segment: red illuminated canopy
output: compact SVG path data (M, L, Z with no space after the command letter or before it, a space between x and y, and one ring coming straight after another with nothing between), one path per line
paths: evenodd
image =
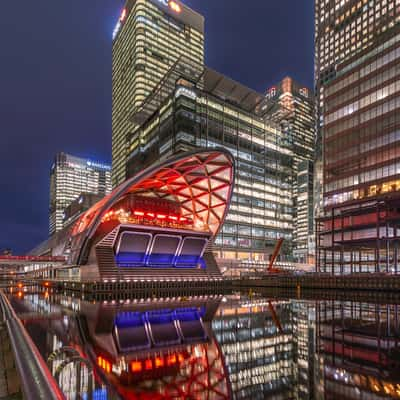
M181 208L179 217L193 222L194 229L210 232L211 235L216 235L224 221L230 203L234 181L234 160L232 155L224 149L213 150L201 149L195 152L185 153L149 168L129 179L118 187L109 195L96 204L79 218L73 229L72 235L84 234L89 239L94 236L101 222L106 214L111 211L116 204L128 195L137 195L141 197L174 202Z

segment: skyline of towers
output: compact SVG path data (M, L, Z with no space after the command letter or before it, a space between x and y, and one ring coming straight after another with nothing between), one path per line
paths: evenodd
M181 151L206 146L220 146L228 148L235 156L239 174L246 174L245 183L236 185L231 217L236 218L226 225L215 245L219 255L228 254L241 259L268 260L277 239L286 238L285 248L288 256L292 256L292 243L295 226L298 246L298 259L307 263L310 254L309 241L313 228L310 216L312 196L312 182L302 182L304 176L309 178L312 165L307 164L307 171L297 176L298 166L302 161L312 162L313 158L312 148L314 139L313 104L312 90L300 85L291 78L285 78L273 98L258 93L204 66L204 18L181 3L143 0L138 2L128 1L115 30L113 46L113 157L114 185L144 167ZM183 45L174 51L159 53L156 64L154 54L149 55L146 49L157 47L163 36L185 38ZM177 98L185 95L194 108L193 121L180 122L185 106ZM297 201L297 181L302 186L299 192L299 212L294 209ZM263 187L258 194L253 186L258 178ZM217 107L211 115L210 100L211 96ZM136 35L144 35L144 42L134 40ZM255 160L257 150L263 160ZM195 95L187 95L193 87ZM234 125L228 127L229 117ZM148 10L142 7L148 3ZM175 22L171 27L171 17ZM141 69L137 73L138 62ZM142 90L136 90L141 84Z

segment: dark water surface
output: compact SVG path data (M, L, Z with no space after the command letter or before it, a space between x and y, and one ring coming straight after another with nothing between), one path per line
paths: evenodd
M11 302L62 388L68 399L264 399L375 399L400 398L400 305L384 302L322 300L296 300L255 295L250 296L236 295L193 298L171 298L160 300L135 300L108 302L91 302L60 295L19 293L19 296L10 296Z

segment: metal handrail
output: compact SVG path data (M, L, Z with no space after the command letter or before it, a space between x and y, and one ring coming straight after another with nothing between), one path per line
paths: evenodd
M3 311L3 319L5 320L15 360L21 383L24 399L31 400L65 400L65 397L53 376L49 370L39 351L28 334L25 328L13 309L9 301L2 290L0 290L0 304Z

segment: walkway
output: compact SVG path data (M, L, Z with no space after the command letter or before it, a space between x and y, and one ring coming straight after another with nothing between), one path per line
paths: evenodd
M17 400L22 399L22 397L19 378L14 361L11 345L8 335L5 322L3 322L3 315L0 307L0 400Z

